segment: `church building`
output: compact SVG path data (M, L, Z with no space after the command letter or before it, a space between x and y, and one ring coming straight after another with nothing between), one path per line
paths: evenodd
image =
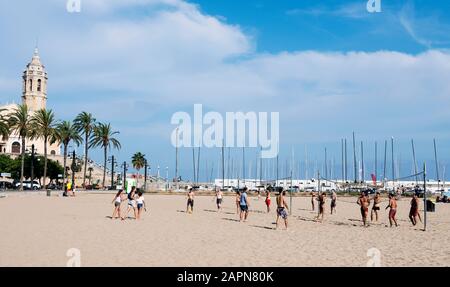
M41 62L37 47L30 62L26 67L23 73L22 80L22 103L27 105L31 116L33 115L35 111L46 108L47 98L47 88L48 76L44 66ZM21 139L17 133L13 133L7 140L0 139L0 153L6 154L17 155L21 153ZM36 154L44 154L44 144L43 139L38 139L34 140L26 139L26 151L31 153L31 147L34 143ZM52 144L48 143L47 149L49 157L62 155L59 143ZM0 106L1 115L5 116L14 111L18 104L7 104L9 105Z

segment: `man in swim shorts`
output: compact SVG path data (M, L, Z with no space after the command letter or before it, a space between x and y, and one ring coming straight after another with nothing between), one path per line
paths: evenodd
M223 193L219 188L216 193L216 202L218 211L222 210L221 209L222 202L223 198Z
M335 191L332 191L331 198L331 204L330 206L331 212L332 215L334 211L335 213L336 211L336 206L337 196Z
M395 217L396 215L397 207L397 203L394 195L393 194L389 194L389 204L386 208L386 209L390 208L389 214L389 218L390 226L391 228L393 226L393 222L394 222L397 228L398 225Z
M190 188L188 193L187 196L188 197L187 202L187 208L186 213L190 213L189 214L193 213L194 201L194 196L195 196L194 192L192 188Z
M285 200L285 197L284 197L286 193L282 188L276 198L277 204L277 214L276 225L276 229L278 229L278 225L280 217L284 220L286 231L288 228L288 206Z
M414 226L417 224L417 218L419 215L420 222L421 220L419 212L419 200L417 194L415 193L410 203L411 207L410 208L409 217L411 221Z
M247 191L247 187L244 187L242 192L240 196L240 222L244 221L245 223L247 220L249 208L249 205Z
M359 206L360 204L360 210L362 218L363 224L364 226L368 226L367 218L368 216L368 211L370 204L370 200L366 195L364 191L361 191L360 197L358 198L357 203Z
M371 221L373 221L374 220L374 216L375 214L375 221L378 222L378 212L380 209L381 198L380 197L380 192L377 191L374 197L374 201L371 212Z
M318 199L317 197L318 203L319 213L316 219L320 221L321 222L323 221L324 217L325 210L326 198L326 194L325 192L321 192L323 193L319 194ZM320 217L320 220L319 219Z

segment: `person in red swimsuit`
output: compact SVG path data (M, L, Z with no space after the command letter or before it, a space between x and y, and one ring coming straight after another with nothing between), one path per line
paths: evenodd
M267 213L271 212L270 211L271 200L270 195L271 188L269 187L266 192L265 204L266 204L267 209Z
M394 221L396 228L398 225L395 217L396 215L397 207L397 203L394 195L393 194L389 194L389 204L386 208L386 209L390 208L389 214L389 218L390 226L392 227Z

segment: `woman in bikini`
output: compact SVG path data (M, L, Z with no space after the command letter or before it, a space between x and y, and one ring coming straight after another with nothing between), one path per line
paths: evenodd
M270 194L270 190L269 188L266 192L266 194L265 202L267 209L267 213L271 212L270 211L271 199Z

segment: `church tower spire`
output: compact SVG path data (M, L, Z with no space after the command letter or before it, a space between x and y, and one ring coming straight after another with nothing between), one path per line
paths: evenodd
M47 92L47 79L48 81L47 73L45 70L45 66L41 62L38 49L36 46L31 62L27 66L23 73L23 85L22 102L27 105L30 111L35 111L41 109L46 108Z

